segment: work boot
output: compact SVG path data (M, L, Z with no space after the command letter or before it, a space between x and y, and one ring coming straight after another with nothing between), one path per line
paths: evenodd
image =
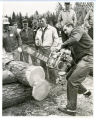
M58 110L64 113L72 116L76 116L76 111L74 110L66 109L68 108L59 107Z
M87 90L83 95L87 98L91 95L91 91Z

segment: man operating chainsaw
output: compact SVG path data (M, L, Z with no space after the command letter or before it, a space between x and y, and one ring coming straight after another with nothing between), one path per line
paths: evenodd
M67 114L74 116L76 115L77 101L77 93L82 94L89 97L91 94L91 92L85 88L82 84L82 82L83 82L90 71L92 68L93 70L93 43L91 37L80 27L74 27L73 23L69 22L68 22L64 25L63 29L64 33L68 35L68 39L63 43L62 48L69 48L71 49L71 53L73 58L73 63L68 73L66 78L67 80L67 104L65 108L60 107L57 109Z

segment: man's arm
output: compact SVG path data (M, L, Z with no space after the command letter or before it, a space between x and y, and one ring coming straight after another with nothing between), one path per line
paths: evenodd
M75 27L77 23L77 19L75 11L72 12L74 12L73 15L73 19L74 25Z
M81 41L80 40L82 36L83 32L80 28L79 30L75 29L76 30L72 31L71 35L68 40L67 40L63 43L62 47L72 46L74 43L75 42Z
M59 41L59 37L56 29L54 27L52 33L53 42L51 47L51 51L52 49L56 49L58 47Z
M63 18L62 20L62 11L59 12L61 13L59 13L57 22L56 27L60 29L62 26L61 21L62 23Z
M61 22L62 20L62 12L60 12L58 16L58 22Z
M22 46L22 41L19 33L15 32L18 43L18 47Z
M89 26L89 22L90 10L86 15L84 19L84 23L87 23Z
M22 50L22 42L21 38L20 33L15 32L18 44L18 50L21 54Z
M42 43L41 37L42 33L40 30L38 30L35 37L35 42L36 46L40 46Z

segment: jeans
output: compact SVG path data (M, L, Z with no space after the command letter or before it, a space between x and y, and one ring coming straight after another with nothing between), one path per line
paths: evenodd
M89 36L93 39L93 27L91 27L88 31Z
M78 63L78 64L73 66L70 70L67 77L67 105L66 107L71 110L76 110L77 106L77 95L78 93L80 94L84 94L82 93L86 92L87 89L81 84L85 79L86 77L89 73L92 68L93 70L93 61L92 56L86 55L88 56L83 57Z

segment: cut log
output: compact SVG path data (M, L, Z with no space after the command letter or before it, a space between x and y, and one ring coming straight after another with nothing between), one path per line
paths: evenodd
M13 73L8 70L4 70L3 73L3 85L13 83L17 81Z
M30 99L32 96L31 97L32 92L32 88L31 87L27 87L21 84L17 83L11 83L13 84L4 85L3 88L3 104L2 102L3 106L2 105L3 109L9 107L14 106L12 105L16 105L25 101L26 100Z
M32 95L36 100L43 100L48 94L50 90L50 85L45 79L45 73L42 67L40 66L33 66L33 65L31 66L27 63L24 62L11 60L7 60L8 59L9 59L9 57L7 58L6 56L6 60L6 61L8 61L8 63L5 62L3 63L4 66L7 67L5 68L12 72L17 80L21 83L27 86L31 86L33 88ZM3 61L4 61L4 57L3 56ZM5 65L4 63L5 63L6 63Z

